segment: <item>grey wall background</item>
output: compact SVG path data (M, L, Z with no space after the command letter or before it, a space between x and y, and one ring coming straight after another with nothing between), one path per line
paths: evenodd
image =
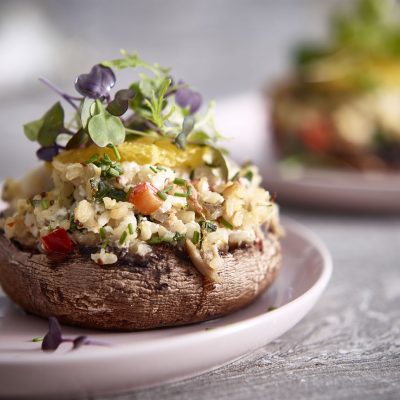
M17 177L36 163L35 151L36 145L27 141L23 135L22 124L40 116L57 98L36 80L39 75L44 75L67 91L72 91L74 76L88 70L96 62L117 56L119 48L138 51L145 59L174 67L174 76L183 79L199 89L206 99L223 97L258 89L288 69L290 49L302 39L325 39L327 30L327 17L336 5L346 6L350 1L342 0L201 0L150 0L146 1L122 0L0 0L0 120L2 144L0 148L0 179L11 175ZM129 79L125 74L120 80L121 84Z

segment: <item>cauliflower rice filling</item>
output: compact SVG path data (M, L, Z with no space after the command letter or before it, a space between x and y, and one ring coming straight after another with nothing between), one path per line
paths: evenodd
M5 235L27 246L36 246L40 238L59 228L65 229L74 244L94 247L99 249L91 255L91 259L98 264L115 264L118 260L118 249L143 256L151 252L154 245L161 243L184 246L189 256L198 269L205 269L210 277L216 280L216 274L222 263L220 252L232 248L259 241L262 224L275 232L279 231L278 208L268 192L259 186L261 179L255 166L245 166L229 181L222 178L220 169L204 165L192 170L150 165L140 165L134 162L119 163L119 174L104 176L104 169L92 163L64 163L54 160L51 168L43 166L39 174L50 175L51 189L27 198L21 198L24 191L21 187L22 183L7 180L2 196L11 203L7 216L0 221ZM134 197L138 187L144 188L150 197L136 202ZM146 212L153 202L157 207L154 211Z

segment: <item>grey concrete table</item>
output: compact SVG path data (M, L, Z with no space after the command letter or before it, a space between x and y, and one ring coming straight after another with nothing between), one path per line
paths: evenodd
M202 399L309 399L400 399L400 216L392 217L313 214L291 211L286 213L309 227L323 239L332 253L334 264L334 273L325 293L310 314L293 329L279 339L227 366L188 380L123 395L95 398L99 400Z

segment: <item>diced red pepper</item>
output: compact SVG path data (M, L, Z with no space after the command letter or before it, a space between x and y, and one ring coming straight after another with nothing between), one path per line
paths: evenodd
M74 246L65 229L63 228L58 228L46 235L41 237L41 242L43 247L46 252L51 253L68 253L72 251Z
M331 134L332 128L331 123L327 120L323 118L316 118L309 121L302 129L300 133L302 139L304 143L309 150L313 152L324 152L328 150L331 146L332 140Z
M132 191L130 192L128 197L128 201L131 202L139 213L145 215L149 215L156 211L163 203L162 199L157 195L158 189L149 183L143 182L134 187Z

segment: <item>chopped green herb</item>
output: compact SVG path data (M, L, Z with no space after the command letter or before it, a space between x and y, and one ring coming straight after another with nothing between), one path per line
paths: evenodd
M40 336L38 337L36 337L32 339L32 342L42 342L44 339L44 337Z
M103 199L105 197L109 197L118 201L126 201L127 197L127 193L120 189L115 188L106 181L101 179L98 183L95 195L94 194L95 199L99 201Z
M40 203L43 210L44 210L48 209L49 205L49 203L47 199L41 199Z
M199 231L194 231L192 239L192 243L196 245L196 243L197 245L200 239L200 235Z
M248 171L244 176L244 178L245 178L250 182L252 181L253 177L253 173L252 171Z
M189 185L187 187L187 195L189 198L192 194L192 187L193 186Z
M114 178L119 176L123 171L121 165L117 162L112 161L110 157L105 153L102 158L99 158L98 154L94 155L90 159L86 161L86 164L93 164L99 168L101 168L101 176L104 178Z
M173 182L174 182L174 184L181 186L185 186L187 182L185 179L181 178L175 178Z
M114 177L118 177L120 174L120 172L114 168L109 168L107 172L108 174L109 175L110 175Z
M215 232L217 229L217 225L209 221L203 220L199 222L199 223L202 229L204 229L209 232Z
M193 180L195 176L195 171L193 170L191 170L189 176L190 180Z
M131 233L131 236L134 232L132 223L130 223L128 225L128 229L130 235Z
M176 198L177 197L187 198L188 196L188 194L186 193L176 192L173 194Z
M179 242L185 239L187 237L185 236L187 235L183 234L176 232L173 238L173 240Z
M94 163L99 159L99 154L95 153L97 154L92 155L86 162L85 160L85 164L89 164Z
M277 307L271 306L269 308L268 306L267 312L273 311L277 309Z
M156 168L152 166L149 167L152 172L156 174L158 172Z
M99 230L99 234L101 239L103 240L106 239L106 231L104 227L101 227Z
M167 194L166 196L165 192L161 191L158 191L157 194L158 197L164 201L167 199Z
M166 168L160 166L156 166L156 169L160 171L166 171Z
M227 228L231 230L233 229L233 225L227 221L223 218L221 218L220 221L220 223L226 227Z
M150 244L156 244L167 243L171 243L174 239L170 237L166 237L152 236L150 240L147 242Z
M120 239L119 240L119 244L122 245L124 244L128 235L126 231L124 231L121 235Z

